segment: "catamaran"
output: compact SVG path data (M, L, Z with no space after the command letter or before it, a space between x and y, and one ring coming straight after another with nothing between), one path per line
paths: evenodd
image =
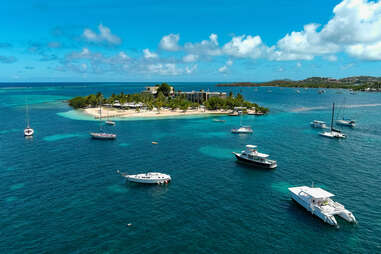
M108 133L102 131L102 125L101 108L101 104L100 107L99 112L100 128L100 132L91 132L90 135L93 139L110 140L116 139L116 134Z
M319 133L319 135L330 138L346 138L346 135L342 133L340 132L342 131L333 128L334 120L334 109L335 105L333 102L332 113L331 124L330 131L327 131Z
M277 161L268 159L269 155L268 154L260 153L257 150L257 146L253 145L246 145L246 150L245 150L240 153L233 152L233 153L239 161L247 163L256 166L267 168L276 168L277 166Z
M29 108L27 103L26 105L26 121L27 125L25 129L24 130L24 136L27 137L32 137L34 133L34 130L30 127L29 112Z
M117 173L126 178L128 181L137 183L150 184L167 184L171 181L171 177L170 175L156 172L151 172L133 175L129 175L125 173L121 173L118 169Z
M316 188L304 186L288 188L291 194L291 198L296 202L312 213L314 215L318 217L330 225L337 226L337 222L334 215L337 215L349 222L355 223L357 222L353 214L349 211L341 204L332 200L333 194L324 190L320 188Z

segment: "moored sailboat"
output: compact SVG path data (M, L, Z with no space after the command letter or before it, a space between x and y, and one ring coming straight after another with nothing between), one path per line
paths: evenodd
M27 103L26 105L26 125L27 125L25 129L24 130L24 136L27 137L32 137L34 133L34 130L30 127L29 112L29 107Z
M330 131L327 131L319 133L319 135L330 138L338 138L338 139L342 138L346 138L346 135L340 132L342 131L335 129L333 125L334 123L334 111L335 105L333 102L332 113L331 124Z
M101 108L101 104L100 106L99 113L100 113L99 117L100 123L100 132L91 132L90 135L93 139L108 140L112 140L117 138L116 134L111 133L107 133L102 130L102 125Z

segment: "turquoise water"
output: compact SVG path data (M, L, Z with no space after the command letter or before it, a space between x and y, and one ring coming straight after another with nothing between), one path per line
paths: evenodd
M146 84L0 84L0 176L2 180L0 184L0 253L275 253L381 253L381 205L380 194L381 168L379 163L381 142L381 93L338 94L334 89L320 96L315 89L302 90L298 95L296 89L266 88L232 88L235 93L241 91L247 99L270 108L271 114L262 117L244 116L242 122L253 127L254 135L233 135L228 130L239 125L240 119L236 117L220 117L227 122L213 122L213 116L137 121L118 121L115 127L106 126L119 135L115 141L105 142L90 139L87 132L99 129L98 121L74 111L63 101L71 97L101 91L108 95L114 92L139 92ZM287 187L299 185L309 185L313 183L337 194L336 199L354 213L360 223L353 225L339 219L340 229L328 226L291 202ZM322 138L308 125L312 119L330 121L330 108L333 101L340 105L345 102L346 109L338 107L337 114L357 119L359 127L343 130L349 137L341 141ZM278 161L278 168L274 170L258 170L236 163L231 152L243 150L245 144L257 144L259 149ZM156 170L171 174L173 181L167 186L142 186L125 183L115 170L133 173ZM176 83L175 87L183 91L202 89L229 91L231 88L217 88L211 83ZM25 100L30 104L31 125L35 130L34 139L25 139L22 132L25 125ZM151 141L158 141L159 145L152 145Z

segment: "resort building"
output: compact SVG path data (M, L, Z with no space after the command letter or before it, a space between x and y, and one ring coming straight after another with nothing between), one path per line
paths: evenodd
M179 92L181 91L175 93L175 96L184 96L185 98L186 99L192 102L196 102L201 103L207 100L212 97L215 97L226 98L227 94L224 92L212 92L201 90L199 91L183 92Z
M146 93L154 95L158 94L157 93L157 89L158 91L159 86L147 86L143 92L142 90L142 93ZM170 88L171 88L170 95L173 95L174 93L174 89L171 85Z

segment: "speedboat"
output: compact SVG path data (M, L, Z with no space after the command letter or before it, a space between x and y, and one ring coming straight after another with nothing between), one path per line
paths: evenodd
M357 222L353 214L349 211L341 204L332 200L333 194L324 190L320 188L316 188L304 186L288 188L291 194L291 198L296 202L302 206L314 215L318 217L330 225L337 226L337 222L335 218L335 214L341 217L347 221L353 223Z
M269 155L268 154L260 153L256 150L257 146L253 145L246 145L246 150L245 150L240 153L233 152L233 153L239 161L247 163L251 165L256 166L273 169L272 168L277 168L277 161L268 159Z
M327 127L326 123L323 121L314 120L314 121L310 123L313 128L319 128L326 129Z
M113 125L113 127L116 123L114 121L108 120L104 122L108 125Z
M344 126L353 127L355 127L356 123L354 120L344 119L340 119L342 120L336 120L336 124Z
M34 130L32 128L28 127L24 129L24 135L25 137L29 137L33 136L34 132Z
M125 173L121 173L118 169L117 173L118 173L127 179L128 181L137 183L150 184L166 184L170 182L171 181L171 177L170 175L156 172L151 172L133 175L129 175Z
M91 135L90 136L94 139L111 140L116 139L116 134L106 133L97 133L93 132L89 134Z
M241 126L241 127L237 129L233 129L230 131L234 134L252 134L253 132L252 128L249 126Z

